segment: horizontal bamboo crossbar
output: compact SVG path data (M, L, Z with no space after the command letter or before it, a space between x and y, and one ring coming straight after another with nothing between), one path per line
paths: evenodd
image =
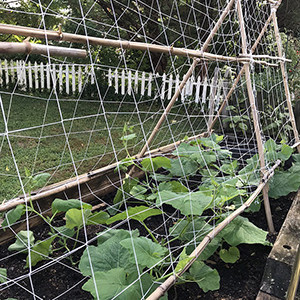
M86 50L54 46L36 44L26 41L21 43L11 42L0 42L0 54L37 54L55 56L69 57L73 57L86 58L87 54Z
M39 191L33 192L31 196L31 201L36 201L41 199L67 190L75 187L82 184L89 182L92 178L104 175L110 171L115 169L120 163L115 163L104 167L81 175L61 182L50 185ZM181 140L171 144L161 147L157 148L145 153L144 157L145 157L167 153L171 151L176 148L179 144L184 142L189 141L206 136L209 133L205 132L189 138L186 140ZM13 208L20 204L24 204L26 201L24 196L21 196L10 200L0 205L0 212L4 212ZM138 155L134 155L134 159L137 159ZM30 200L26 197L28 202Z
M271 66L276 66L278 65L262 61L254 60L255 56L251 57L234 57L214 54L199 50L194 50L169 46L159 45L140 42L136 42L121 40L115 40L68 33L57 31L45 30L28 27L4 24L0 24L0 33L7 34L14 34L28 37L28 36L42 39L66 41L75 43L79 43L119 48L126 49L130 49L147 51L163 53L171 55L174 55L199 58L204 60L221 61L237 63L250 62L265 64ZM283 60L281 58L269 56L268 58L274 60Z

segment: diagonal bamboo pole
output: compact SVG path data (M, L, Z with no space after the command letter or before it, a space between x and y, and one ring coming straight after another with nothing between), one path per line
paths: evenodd
M300 142L299 135L296 124L293 110L291 101L291 97L289 88L287 75L284 61L280 61L280 64L283 81L285 91L286 99L290 117L290 121L292 126L295 139L295 142ZM272 16L276 41L278 52L279 57L285 58L284 57L282 47L282 43L279 31L276 13L276 8L272 7ZM298 153L300 153L300 146L297 147Z
M265 186L270 178L274 175L274 170L280 165L281 161L277 160L273 167L266 172L261 182L253 193L245 203L226 218L217 226L210 232L208 233L197 247L190 255L191 260L187 263L181 271L171 276L156 289L146 300L156 300L163 296L172 285L176 282L177 278L183 275L197 259L203 251L208 244L232 221L249 207L258 196Z
M260 164L263 177L266 170L265 171L265 166L264 151L261 133L261 130L259 124L258 112L256 107L254 94L251 81L250 68L250 63L245 63L244 68L245 66L245 76L247 88L252 114L253 123L256 137L259 156ZM245 55L247 55L247 40L243 13L242 11L241 0L237 0L236 10L237 10L240 27L241 32L242 52ZM266 185L263 189L263 194L265 211L269 230L270 233L274 233L275 231L272 218L268 194L268 188Z
M170 102L162 115L159 120L157 124L149 137L144 146L138 155L138 158L142 157L150 146L150 145L160 128L162 124L165 120L167 115L180 95L182 90L186 84L188 79L192 74L199 61L199 59L194 59L193 63L184 77L179 87L173 96ZM236 0L231 0L227 5L220 17L201 48L200 52L202 53L207 50L208 47L211 41L223 22L226 17L230 11L235 1ZM132 167L131 171L134 169Z

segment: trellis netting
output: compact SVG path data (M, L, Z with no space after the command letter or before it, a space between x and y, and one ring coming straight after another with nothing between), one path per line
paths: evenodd
M167 289L178 280L195 281L203 291L218 289L219 274L204 263L226 241L236 251L238 243L265 243L266 233L238 214L247 208L254 209L260 202L258 195L262 191L270 231L274 231L269 206L267 182L280 162L287 160L299 141L293 114L285 67L286 59L283 52L275 13L281 1L230 0L180 1L113 1L99 0L78 2L50 1L3 2L0 7L5 24L0 25L1 41L17 42L33 43L88 50L86 58L63 57L46 54L31 54L30 45L26 54L4 55L0 68L1 146L0 179L2 223L0 243L10 242L10 254L0 258L0 285L2 293L8 297L17 296L21 299L69 299L80 290L83 296L99 299L153 299L167 296ZM74 275L74 282L63 290L53 288L50 297L40 287L40 276L50 278L57 267L70 278ZM14 272L11 263L26 258L26 267L19 272ZM242 229L248 234L239 234Z

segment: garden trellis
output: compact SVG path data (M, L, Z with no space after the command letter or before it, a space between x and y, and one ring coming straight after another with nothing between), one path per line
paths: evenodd
M285 66L288 60L284 57L275 13L281 1L222 0L212 1L206 0L187 3L172 1L167 9L160 3L149 5L140 1L130 4L119 1L112 3L98 1L108 16L107 24L100 23L93 12L98 2L92 2L86 12L79 4L81 16L62 17L62 11L55 11L39 2L41 23L40 29L0 23L0 33L29 37L44 41L47 49L52 40L62 43L85 44L89 56L86 64L54 59L49 51L43 58L45 63L30 65L29 56L16 67L18 77L13 75L14 65L5 60L2 69L1 84L10 89L1 91L2 134L1 154L5 153L0 176L3 182L10 178L10 183L5 189L0 210L16 209L11 214L25 215L25 222L9 218L9 214L4 215L5 233L0 241L5 242L21 229L26 232L21 241L28 253L27 264L28 272L16 278L5 275L6 283L0 283L4 290L14 285L20 286L35 299L42 299L35 291L34 277L56 263L65 264L64 260L78 251L84 250L79 267L72 265L69 269L90 278L83 287L99 300L134 294L141 298L158 299L188 270L218 233L239 216L262 192L270 232L274 231L268 196L268 181L293 147L299 149L300 142L293 113ZM71 208L82 222L68 229L78 228L77 235L71 236L77 246L57 258L51 257L50 248L42 254L29 235L31 227L43 220L50 226L53 236L45 241L51 244L57 236L67 237L52 222L51 213L66 212L65 219L70 222L70 212L55 198L63 198L65 203L81 203ZM130 271L126 270L126 264L121 268L101 269L91 254L98 250L89 244L98 239L99 251L104 249L114 234L127 236L119 244L120 252L131 251ZM187 222L192 238L179 246L171 244L176 228ZM54 16L62 19L66 28L75 29L72 33L48 30L47 19ZM118 274L125 284L115 290L103 291L104 278ZM147 237L137 236L132 219L146 227ZM98 222L102 227L96 236L89 237L87 227ZM154 228L145 223L145 218L160 215L160 224ZM132 13L137 19L137 30L125 26ZM140 262L142 248L148 249L149 262ZM41 188L35 184L45 173L49 175ZM46 263L35 270L33 261L46 259ZM117 190L113 203L105 195ZM17 91L18 84L29 87L29 91ZM22 279L30 280L30 289L23 287ZM157 250L157 257L147 248L146 243ZM18 110L22 105L32 107L31 111ZM125 272L133 272L134 277L129 280ZM25 123L14 122L15 114ZM88 201L98 202L92 207L86 206ZM79 228L84 234L83 242L79 238ZM233 199L235 211L229 214ZM16 16L21 12L10 7ZM60 94L64 89L67 96L62 98ZM213 220L221 217L218 226ZM105 68L104 75L96 70ZM101 207L99 215L92 213ZM212 214L203 215L209 208ZM75 98L70 94L79 91ZM89 87L92 91L84 96ZM180 239L181 232L174 238ZM36 93L39 88L43 93Z

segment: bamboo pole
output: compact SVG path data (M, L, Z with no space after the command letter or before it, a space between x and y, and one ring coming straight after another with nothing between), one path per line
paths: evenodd
M254 94L251 81L250 68L250 64L246 62L244 66L245 68L245 76L248 94L249 99L251 108L253 122L257 143L258 150L261 169L262 175L263 176L265 172L265 166L264 151L261 133L261 130L259 124L258 112L256 107ZM242 11L241 0L237 0L237 4L236 8L237 10L240 27L241 32L242 50L243 55L247 55L247 40L243 13ZM268 194L268 187L266 186L263 190L263 194L265 211L268 225L270 234L275 232L272 217Z
M286 98L288 108L290 117L290 121L292 126L295 139L295 142L300 142L299 135L296 124L293 110L291 101L291 97L289 88L287 75L284 61L280 61L280 64L283 81ZM279 31L276 13L276 9L272 7L272 15L275 35L278 52L279 57L285 58L284 57L282 47L282 43ZM300 145L297 149L298 153L300 153Z
M280 165L281 161L277 160L273 167L266 172L261 182L253 193L245 203L226 218L217 226L213 230L208 233L197 247L190 255L191 260L181 269L181 271L171 276L154 291L146 300L156 300L163 296L172 285L176 282L177 278L183 275L197 259L204 250L207 245L232 221L249 207L258 196L265 186L270 178L274 175L274 170Z
M86 173L76 177L53 184L41 190L36 192L32 192L31 201L37 201L50 196L66 191L70 189L89 182L91 180L96 177L103 176L109 172L114 170L120 163L115 163L87 173ZM181 140L150 151L145 153L145 156L151 155L152 156L159 155L170 152L176 148L179 144L187 141L191 141L205 136L209 133L205 132L200 134L193 136L187 139ZM26 197L26 201L23 195L22 197L18 197L5 202L0 205L0 212L4 212L13 208L20 204L24 204L28 200L29 197ZM135 155L133 159L137 160L137 155Z
M37 54L48 55L48 52L51 56L55 56L74 57L85 58L87 54L86 50L70 48L54 46L42 45L38 44L30 43L26 41L21 43L9 42L0 42L0 54L16 54L20 53L29 54Z

